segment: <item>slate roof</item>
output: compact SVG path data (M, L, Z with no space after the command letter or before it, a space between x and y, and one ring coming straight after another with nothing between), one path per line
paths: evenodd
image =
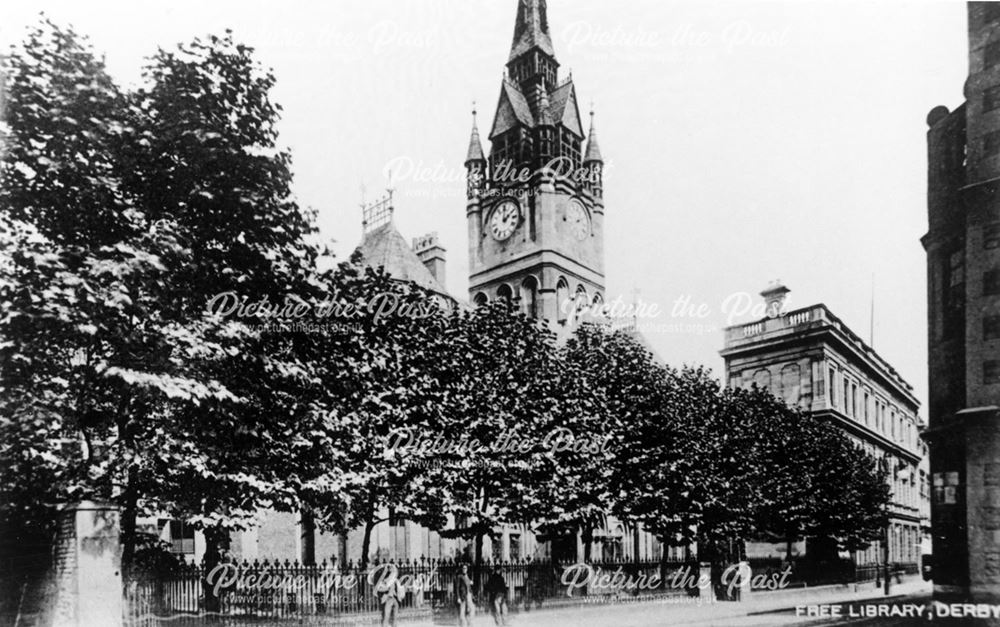
M565 126L582 138L583 132L576 107L575 89L572 80L568 80L550 93L550 110L553 120L558 121L563 121Z
M596 161L603 162L603 161L592 117L586 153L584 159L584 163Z
M443 296L454 302L454 300L420 260L395 227L394 223L391 221L365 234L359 249L366 265L373 267L383 267L392 278L404 282L411 282Z
M530 128L534 127L534 117L525 97L516 86L505 79L502 83L502 87L494 122L490 135L490 140L519 124Z
M477 126L474 121L470 140L469 147L467 152L466 163L473 161L485 160L485 156L483 151Z
M512 44L509 60L513 60L517 57L533 48L537 47L550 56L554 58L555 54L549 31L545 0L520 0L518 7Z

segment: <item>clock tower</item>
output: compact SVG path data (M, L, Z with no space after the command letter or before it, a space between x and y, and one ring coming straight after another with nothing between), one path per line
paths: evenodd
M473 110L473 127L466 161L467 177L467 210L470 256L470 299L475 306L497 299L512 299L525 313L554 325L567 326L574 303L604 303L603 225L604 215L602 174L603 162L594 129L591 111L589 136L585 137L572 76L560 81L548 23L545 0L519 0L512 46L488 139L491 145L488 159L484 153Z

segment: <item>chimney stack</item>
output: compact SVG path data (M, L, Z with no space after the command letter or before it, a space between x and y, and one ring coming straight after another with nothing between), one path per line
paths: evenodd
M764 298L766 307L766 316L772 318L780 316L783 312L785 299L790 290L781 283L780 280L775 280L766 287L760 294Z
M413 251L438 282L443 286L445 285L445 254L446 250L440 245L437 232L433 232L424 236L413 239L412 245Z

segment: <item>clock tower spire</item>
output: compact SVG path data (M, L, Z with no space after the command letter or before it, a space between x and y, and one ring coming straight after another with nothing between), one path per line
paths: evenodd
M574 302L604 302L603 230L604 205L602 184L593 182L593 172L599 172L603 164L592 120L586 155L582 151L585 137L572 76L560 81L545 0L519 0L511 49L488 137L490 148L488 159L483 155L475 122L466 162L469 179L467 203L470 257L470 298L476 305L497 299L511 299L527 314L546 321L558 328L569 328Z

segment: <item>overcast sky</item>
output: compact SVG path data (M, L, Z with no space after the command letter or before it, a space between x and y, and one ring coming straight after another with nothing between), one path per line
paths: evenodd
M605 160L607 294L657 304L663 313L651 323L689 327L646 333L666 362L707 364L721 376L722 327L752 318L722 306L741 292L754 296L772 280L781 279L791 290L792 307L824 302L863 338L868 338L873 275L875 300L874 347L912 383L926 404L926 328L925 259L918 239L926 232L926 114L934 105L958 106L967 69L965 3L956 2L711 2L548 0L549 19L562 75L572 69L581 106L595 102L597 127ZM8 0L0 10L0 45L18 41L40 10L88 35L122 85L137 83L143 58L160 48L230 27L278 76L273 98L283 106L282 142L294 152L295 190L302 204L318 209L323 232L344 256L359 243L361 184L371 198L385 187L386 171L394 170L397 226L407 239L437 230L448 252L448 289L467 299L467 244L462 166L470 132L472 100L478 100L480 127L488 134L513 31L516 0L341 0L334 2L191 1L139 2ZM679 297L708 309L705 318L671 315Z

